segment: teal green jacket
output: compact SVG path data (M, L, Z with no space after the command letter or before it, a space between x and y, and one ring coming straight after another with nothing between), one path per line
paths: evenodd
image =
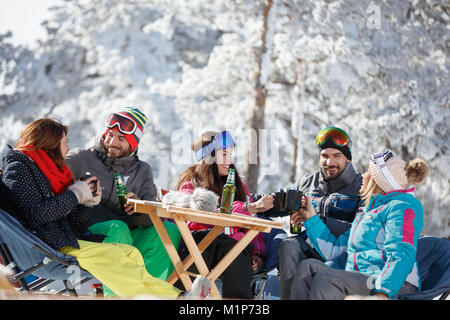
M420 277L416 259L417 241L423 227L423 208L421 204L412 194L414 189L408 190L396 190L388 193L372 196L369 205L358 213L349 230L337 238L333 235L324 223L316 215L304 222L307 234L316 249L325 260L331 260L346 251L348 255L345 270L350 271L356 271L371 276L367 286L372 286L374 292L384 292L390 297L396 295L405 281L415 286L420 290Z

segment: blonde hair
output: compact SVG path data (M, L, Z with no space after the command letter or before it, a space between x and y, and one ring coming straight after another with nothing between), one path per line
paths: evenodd
M384 194L383 190L379 187L374 178L371 176L364 190L359 195L363 201L364 199L365 201L365 206L368 207L370 200L371 196L377 194Z

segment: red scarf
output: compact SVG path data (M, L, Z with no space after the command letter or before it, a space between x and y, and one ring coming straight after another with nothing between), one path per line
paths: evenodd
M43 173L48 179L50 183L51 189L54 194L60 194L65 191L72 181L72 174L68 166L66 165L61 169L57 166L53 160L48 156L46 152L40 149L29 151L21 150L22 153L26 155L34 161L38 166ZM33 145L29 145L25 148L35 148Z

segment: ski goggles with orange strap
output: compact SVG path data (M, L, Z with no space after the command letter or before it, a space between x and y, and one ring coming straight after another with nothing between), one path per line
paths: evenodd
M327 139L328 138L332 140L336 145L341 146L347 146L351 151L351 147L352 143L351 140L347 134L346 132L341 129L334 127L327 127L319 132L317 136L315 141L316 145L320 146L324 144Z

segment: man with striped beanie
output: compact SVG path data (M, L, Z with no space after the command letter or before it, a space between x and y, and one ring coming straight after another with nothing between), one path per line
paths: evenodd
M89 224L89 230L95 234L101 234L106 236L104 242L111 242L127 244L135 247L141 252L147 271L153 276L165 280L173 272L173 265L148 215L134 212L134 204L126 203L122 210L116 192L117 188L114 177L116 173L120 174L122 182L127 187L128 193L127 198L155 201L157 194L157 189L155 184L151 165L138 157L138 146L143 136L143 131L148 119L142 111L133 107L125 107L108 115L105 123L106 129L95 141L93 146L87 149L71 149L66 160L76 180L89 174L98 178L100 182L102 193L100 205L95 206ZM165 221L164 225L175 246L179 245L181 238L179 231L175 224ZM114 292L104 286L105 296L114 296Z
M120 135L124 137L130 146L130 152L135 151L138 145L143 134L144 127L148 120L146 116L142 112L136 108L128 107L123 107L120 111L110 114L106 120L106 124L107 128L104 135L105 145L108 144L108 148L111 142L107 135L111 135L110 131L114 130L121 134ZM114 153L112 153L112 157L114 157Z

